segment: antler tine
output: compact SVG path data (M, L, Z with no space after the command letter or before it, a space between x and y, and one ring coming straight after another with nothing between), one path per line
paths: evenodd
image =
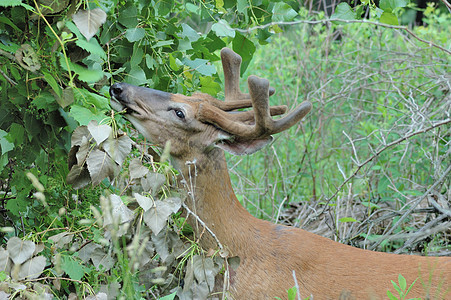
M223 67L225 86L225 102L234 102L238 100L245 100L250 99L250 95L247 93L242 93L240 89L239 78L240 80L240 69L242 60L241 56L236 53L232 50L228 48L223 48L221 51L221 59ZM275 92L275 88L270 88L269 95L273 95Z
M257 136L253 138L257 138L267 136L281 132L289 128L301 120L311 110L312 106L310 102L303 102L287 115L280 119L276 120L272 120L269 108L269 81L265 79L259 78L256 76L250 76L248 79L249 90L253 104L253 108L255 112L255 128L253 131Z
M225 86L225 102L231 101L248 99L250 98L249 94L242 93L239 86L240 72L240 68L242 60L241 56L240 56L229 48L223 48L221 51L221 59L223 67Z

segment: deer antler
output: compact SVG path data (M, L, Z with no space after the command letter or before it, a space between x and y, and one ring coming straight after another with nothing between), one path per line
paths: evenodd
M311 110L311 104L308 102L303 102L299 106L284 117L278 120L273 120L270 115L279 115L285 113L287 109L286 106L281 106L269 107L269 96L274 94L274 89L270 89L268 80L257 77L252 75L248 78L249 94L242 93L239 87L239 73L241 61L241 57L230 49L225 48L220 52L224 70L225 86L225 102L217 100L211 101L207 104L201 104L198 113L198 119L201 121L211 123L240 139L257 139L267 137L285 130L301 120ZM241 112L234 114L228 113L227 111L240 108L252 107L254 111ZM253 121L254 124L247 124Z
M240 100L246 100L250 99L250 95L247 93L242 93L240 89L240 83L239 85L240 75L240 68L242 60L241 56L236 53L232 50L228 48L223 48L221 51L221 59L223 67L225 86L225 102L228 102ZM269 95L272 96L275 92L275 88L270 88ZM251 102L249 101L249 106L247 107L251 107Z

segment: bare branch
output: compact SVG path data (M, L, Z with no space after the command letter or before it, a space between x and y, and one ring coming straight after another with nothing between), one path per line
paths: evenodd
M354 172L347 178L342 182L333 195L326 200L326 204L322 212L323 212L327 205L339 192L353 177L357 175L361 168L370 162L387 149L413 137L414 136L424 133L441 126L451 123L451 119L446 119L431 126L427 128L411 133L396 140L386 145L382 148L378 150L369 158L362 163L363 164L358 165Z

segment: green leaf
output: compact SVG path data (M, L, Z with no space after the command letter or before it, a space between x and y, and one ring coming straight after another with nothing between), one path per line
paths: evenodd
M75 88L74 91L74 95L76 99L80 102L85 103L91 105L93 109L97 109L101 111L110 109L109 102L107 98L90 92L85 89L81 88Z
M234 51L242 57L242 65L240 74L242 75L245 71L251 60L256 49L255 45L248 39L240 33L236 31L236 35L232 42L232 47Z
M55 79L52 74L43 71L42 73L44 74L44 78L56 94L60 97L62 96L62 90L61 88Z
M156 15L163 16L165 16L170 13L174 5L174 1L168 0L159 0L158 2L157 0L156 11Z
M398 19L394 14L390 12L384 11L381 16L380 18L380 22L383 23L391 25L399 25Z
M178 291L174 292L173 293L160 298L158 299L163 300L171 300L175 299L177 292Z
M138 66L133 66L129 73L125 79L125 82L136 85L142 85L148 83L148 81L145 72Z
M244 13L245 10L248 6L249 5L248 0L237 0L237 11L240 13Z
M90 121L95 120L99 121L100 122L105 118L104 114L95 114L90 110L89 109L79 105L75 104L71 106L71 108L69 114L72 117L81 125L87 125Z
M356 15L355 13L350 6L345 2L341 2L336 8L334 13L331 17L330 19L332 20L337 19L350 20L354 20L356 19Z
M24 141L25 135L25 130L23 126L17 123L12 123L10 128L8 136L10 139L10 141L17 145L21 145Z
M209 60L201 59L197 58L193 61L187 58L186 57L183 61L184 64L199 72L201 74L207 76L209 76L216 73L216 69L214 65L209 64Z
M391 12L397 8L399 8L407 6L408 2L405 0L381 0L380 3L380 8L385 11L387 12Z
M405 278L400 274L398 276L398 280L399 286L403 292L404 291L405 291L407 287L407 283Z
M344 218L340 218L339 221L341 223L353 222L357 222L357 220L351 217L342 217Z
M218 23L213 24L211 28L215 33L218 37L230 37L234 38L235 36L235 30L233 30L227 22L227 21L222 19L217 22Z
M88 83L94 83L98 81L103 78L104 74L103 71L99 70L88 69L77 64L71 64L71 69L78 75L78 79Z
M18 32L22 32L22 30L18 27L9 19L3 16L0 16L0 23L2 23L6 24L10 26L15 30Z
M76 280L81 280L85 273L85 267L76 259L72 257L67 256L63 256L61 267L69 276L71 279Z
M2 155L14 149L15 145L6 138L8 134L7 132L0 129L0 144L2 151Z
M129 42L135 42L140 40L144 37L146 32L144 28L130 28L126 30L125 35L125 36Z
M138 25L139 21L137 14L137 10L136 6L132 5L125 9L121 10L119 15L117 19L119 22L127 28L134 28Z
M140 64L144 56L144 52L142 47L139 46L139 43L136 43L133 48L133 53L130 59L130 65L132 68L135 67Z
M213 78L211 76L203 77L202 76L198 79L200 80L201 88L201 92L211 94L209 95L215 96L221 91L221 87L219 83L215 82Z
M179 60L173 57L172 53L170 53L169 56L169 64L172 70L176 71L180 69L181 66L179 65L177 61Z
M397 300L399 299L395 296L389 291L387 291L387 295L389 299L390 300Z
M98 42L96 38L93 38L89 40L89 42L83 38L81 39L79 38L75 43L81 48L92 54L95 54L104 59L108 58L105 52Z
M158 41L156 44L152 45L152 48L159 48L171 45L174 43L173 40L165 40L163 41Z
M288 4L284 2L277 2L274 6L272 12L273 13L272 17L272 21L275 22L290 21L299 14Z
M193 29L188 25L186 24L181 24L182 28L182 32L180 35L181 38L188 38L190 42L194 42L198 40L200 37L200 35Z
M296 287L295 286L293 287L289 289L288 289L287 293L288 291L288 299L290 300L294 300L296 299L297 291Z
M13 6L17 6L22 5L22 0L3 0L0 2L0 6L4 7Z
M32 103L39 109L44 109L48 111L56 110L58 107L57 103L56 105L56 100L54 96L48 92L41 92L40 94L33 99L31 103Z

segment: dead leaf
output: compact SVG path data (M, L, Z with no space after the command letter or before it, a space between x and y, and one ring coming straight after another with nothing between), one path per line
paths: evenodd
M114 265L115 261L113 257L109 254L105 252L102 248L98 248L93 251L91 255L91 259L93 263L97 270L100 270L102 265L104 271L107 271L111 269Z
M141 183L144 191L149 192L154 196L157 195L166 181L166 177L163 174L159 173L148 173L146 176L141 179Z
M131 140L127 135L123 135L118 138L114 139L108 139L103 143L103 147L105 150L114 160L121 167L123 163L126 157L127 157L131 150Z
M28 44L23 44L15 53L15 57L20 66L27 70L34 72L38 71L41 67L41 65L39 61L39 58L34 49Z
M194 255L192 258L192 263L195 279L200 283L205 282L208 284L208 288L212 291L214 287L215 268L214 265L212 258L210 258L198 255Z
M68 184L71 184L74 189L79 189L84 187L90 183L91 182L91 178L89 174L88 169L84 166L74 165L68 174L66 180Z
M94 186L99 184L101 181L107 177L112 181L114 177L117 170L118 172L118 166L111 158L108 154L98 149L92 150L87 159L87 164L92 183Z
M105 23L107 15L101 8L96 8L91 10L80 10L72 16L73 21L79 30L88 41L95 35L102 24Z
M56 246L57 249L65 248L72 240L74 236L72 233L64 232L57 234L50 237L49 236L49 240L53 241Z
M168 217L173 213L173 209L170 204L159 200L155 201L155 206L144 212L143 218L148 227L157 235L167 224Z
M61 11L67 7L69 0L39 0L40 8L43 15L55 14Z
M8 240L7 246L7 250L10 256L14 263L15 264L19 265L23 263L27 260L31 258L35 250L35 243L31 241L24 241L17 237L13 237Z
M76 154L77 162L77 163L79 166L83 166L85 164L90 148L90 144L86 136L84 136L83 135L81 144L82 145L78 146L78 150Z
M134 158L130 163L129 167L130 173L130 177L132 180L138 178L140 178L146 175L149 171L146 167L142 165L141 160L137 158Z
M88 140L90 140L92 137L87 127L83 125L76 128L72 134L71 139L71 145L72 147L77 146L81 146L81 145L83 142L83 137L84 137Z
M43 271L45 267L46 263L46 258L43 256L38 256L26 261L20 268L18 275L18 279L34 279L39 277Z
M107 225L113 224L113 218L117 218L119 220L119 224L120 224L131 221L132 220L134 216L134 212L127 207L122 201L120 197L117 195L113 194L109 196L108 201L110 201L111 213L112 214L106 213L104 211L104 227L109 226Z
M54 95L56 100L61 107L64 108L68 106L74 102L74 95L73 88L71 87L66 87L66 88L62 90L62 96L60 97L55 93Z
M93 252L97 249L101 249L104 248L100 245L92 242L82 247L78 252L78 257L84 261L85 262L87 262L91 257Z
M110 126L106 125L98 125L97 121L93 120L92 119L87 126L88 130L93 137L97 144L98 146L110 136L112 132L112 128Z

